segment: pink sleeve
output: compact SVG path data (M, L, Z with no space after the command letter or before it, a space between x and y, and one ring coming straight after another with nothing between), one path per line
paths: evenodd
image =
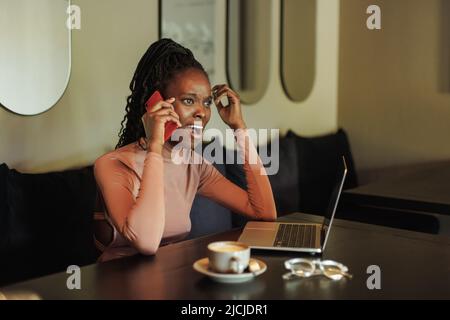
M164 190L163 171L163 161L162 156L156 153L150 152L146 155L139 193L135 200L133 194L133 186L132 171L123 164L118 159L104 158L100 158L95 162L94 173L96 180L105 202L106 208L110 217L116 228L131 244L143 254L155 254L160 244L164 230L165 220Z
M237 130L235 134L239 150L246 152L237 152L243 158L245 175L247 183L247 192L228 180L209 163L203 164L200 180L199 193L204 196L208 197L225 206L235 212L246 216L252 218L270 221L274 221L277 216L274 199L270 183L265 170L255 148L250 139L246 130Z

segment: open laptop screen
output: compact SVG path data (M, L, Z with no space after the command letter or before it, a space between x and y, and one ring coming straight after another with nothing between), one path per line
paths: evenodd
M322 225L321 236L322 252L325 248L326 244L328 238L329 230L333 220L337 207L340 196L344 183L347 172L347 167L345 157L342 157L338 164L336 183L332 191L329 204L325 213L324 217L324 221Z

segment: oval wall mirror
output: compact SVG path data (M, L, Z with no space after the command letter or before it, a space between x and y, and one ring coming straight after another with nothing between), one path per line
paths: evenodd
M66 24L69 17L67 11L70 5L70 0L0 0L0 41L1 45L0 54L0 104L8 110L21 115L35 115L46 111L56 104L63 94L68 84L71 68L71 31Z
M281 79L286 94L292 101L299 102L306 101L313 89L316 73L316 40L317 8L317 0L282 0L281 39Z

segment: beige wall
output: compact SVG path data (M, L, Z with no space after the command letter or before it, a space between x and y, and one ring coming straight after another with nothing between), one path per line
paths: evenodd
M43 114L31 117L20 117L0 108L0 162L6 162L10 167L27 172L40 172L90 164L100 155L114 147L118 140L117 136L124 113L125 100L129 92L129 84L138 61L150 43L157 39L158 22L157 15L157 0L74 0L73 3L81 6L82 30L73 30L72 67L71 79L65 94L55 107ZM279 128L283 132L290 129L305 135L315 135L333 131L337 128L337 91L339 6L337 1L318 0L317 13L316 67L315 84L309 98L300 103L291 102L284 94L279 76L280 0L273 0L272 11L270 80L266 94L254 105L244 106L244 116L249 127L260 128ZM225 62L225 0L217 0L216 13L216 82L226 83ZM215 111L209 126L223 130L225 126Z
M376 0L343 0L341 4L339 79L339 125L348 130L357 167L363 172L367 170L413 163L418 163L450 158L450 86L448 80L450 76L450 23L450 0ZM379 4L382 11L382 31L369 31L366 27L366 8L371 4Z

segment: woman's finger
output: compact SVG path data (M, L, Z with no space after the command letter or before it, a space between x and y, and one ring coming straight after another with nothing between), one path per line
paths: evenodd
M219 97L221 92L226 88L226 85L215 85L217 86L213 87L212 92L213 99L215 100Z
M172 115L162 115L157 117L159 121L162 121L164 123L170 122L174 122L180 127L182 126L180 121L175 117Z
M151 113L151 116L168 115L172 115L178 119L179 119L179 115L175 112L173 108L168 107L164 107L156 111Z
M157 109L166 108L174 109L174 106L172 104L165 101L163 101L159 103L158 102L159 108ZM156 108L155 110L157 110Z
M217 96L217 93L222 90L226 87L228 86L224 84L220 84L222 85L217 85L212 88L212 92L213 96Z
M222 97L227 95L228 90L225 86L224 88L222 88L216 91L214 98L214 100L215 102L220 100Z
M213 93L218 90L219 90L227 86L226 84L218 84L220 85L215 85L212 89Z
M240 103L240 99L239 95L235 92L231 90L230 89L227 93L227 97L231 100L231 104L236 104Z
M236 104L240 102L240 98L239 97L235 92L228 88L225 88L218 92L218 94L217 98L214 99L215 104L223 107L222 99L223 97L227 97L229 99L229 103Z
M217 97L223 95L221 94L225 93L225 92L230 94L233 95L239 99L240 98L238 93L236 92L228 86L226 85L225 85L221 88L220 88L216 91Z
M150 111L150 112L154 112L159 110L160 109L164 107L168 107L174 109L173 105L172 104L175 100L175 98L171 98L169 99L164 101L160 101L154 105Z
M171 109L170 115L171 115L177 119L178 121L179 119L179 115L175 112L172 110Z

